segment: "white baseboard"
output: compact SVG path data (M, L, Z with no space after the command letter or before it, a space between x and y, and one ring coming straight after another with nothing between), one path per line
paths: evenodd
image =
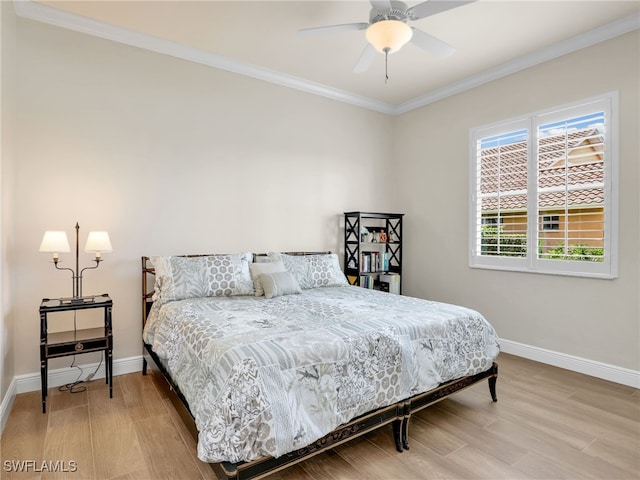
M506 353L562 368L633 387L640 388L640 371L628 369L587 359L549 350L503 339L500 339L501 351Z
M0 406L0 434L4 429L5 425L11 411L16 395L41 389L40 372L15 376L12 380ZM55 387L73 382L77 380L80 371L76 368L65 367L60 369L52 370L48 371L48 387ZM117 359L113 361L113 376L137 372L141 372L142 366L142 356L136 356L122 359ZM83 372L81 378L84 379L91 373L96 371L94 378L105 378L104 363L93 363L89 364L79 365Z
M7 391L1 402L0 407L0 435L4 428L7 421L13 405L15 399L16 393L16 381L15 376L10 383Z
M78 368L66 367L48 371L48 387L56 387L77 381L80 371ZM142 367L142 356L138 356L121 359L113 360L113 376L121 375L141 371ZM40 372L16 376L15 378L17 385L17 394L39 390L41 389ZM90 364L79 365L82 370L81 380L86 378L91 373L96 372L93 378L105 378L105 373L104 362L101 363L98 362Z

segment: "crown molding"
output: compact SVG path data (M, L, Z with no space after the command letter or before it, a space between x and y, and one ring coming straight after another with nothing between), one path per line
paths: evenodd
M144 34L57 9L31 0L14 0L14 8L18 16L127 45L167 55L286 87L390 115L399 115L539 64L613 38L640 28L640 13L636 13L553 45L420 96L399 105L394 105L308 80L244 62L225 56L186 46L150 35Z
M305 92L387 114L394 114L394 106L380 101L276 71L196 48L186 46L150 35L141 33L54 8L31 0L14 0L15 13L21 17L78 32L189 61Z
M510 61L498 66L418 97L395 107L394 114L398 115L436 102L445 98L468 90L559 57L611 39L629 32L640 29L640 13L636 13L584 33Z

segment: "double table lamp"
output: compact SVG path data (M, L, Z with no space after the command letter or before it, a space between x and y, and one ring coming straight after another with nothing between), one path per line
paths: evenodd
M63 231L45 231L43 238L38 252L53 253L53 262L56 269L61 270L67 270L72 272L72 283L73 295L71 299L71 303L82 303L82 283L83 271L91 269L97 269L102 259L101 254L104 253L112 252L112 248L108 233L105 231L90 231L85 246L85 252L90 253L95 253L95 266L86 267L81 270L79 268L79 226L77 222L75 226L76 234L75 257L75 269L63 267L59 267L59 253L70 253L70 247L66 233Z

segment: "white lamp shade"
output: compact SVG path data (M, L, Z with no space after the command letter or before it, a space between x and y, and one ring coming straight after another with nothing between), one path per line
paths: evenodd
M85 247L85 252L92 253L103 253L112 252L112 248L110 240L107 231L93 231L89 233Z
M62 253L66 253L70 252L70 248L67 236L64 231L45 231L39 250L39 252Z
M366 31L366 37L369 43L375 47L381 53L385 53L385 49L388 49L388 53L393 53L398 50L412 38L413 30L404 22L397 20L381 20L369 26Z

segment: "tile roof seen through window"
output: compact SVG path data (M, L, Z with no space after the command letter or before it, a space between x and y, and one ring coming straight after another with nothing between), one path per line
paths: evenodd
M538 204L543 209L564 208L566 199L568 207L600 206L604 204L604 140L602 135L596 128L588 128L540 138L538 156ZM503 145L486 148L481 151L481 170L480 191L482 195L482 211L494 211L525 210L527 205L527 141L519 141Z

